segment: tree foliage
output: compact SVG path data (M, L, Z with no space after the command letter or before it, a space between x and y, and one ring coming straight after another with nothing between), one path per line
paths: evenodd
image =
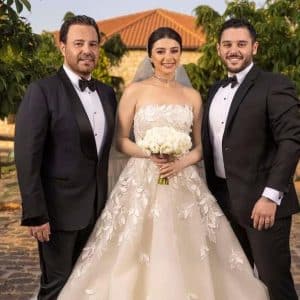
M98 65L102 63L103 64L105 63L107 74L113 66L118 66L122 58L127 51L127 47L123 42L119 34L116 34L107 39L104 34L102 34L106 39L102 46L102 54L100 51L100 59ZM124 84L124 81L122 77L114 76L110 76L106 82L103 78L102 81L112 85L116 92L118 98L120 98L122 92L122 88ZM104 68L99 67L104 71ZM97 77L100 81L102 79Z
M63 18L63 21L65 21L75 16L75 14L73 12L69 11L67 12L66 12Z
M14 113L23 94L30 80L31 75L34 75L34 60L33 55L38 45L38 37L32 33L31 26L26 21L18 15L23 9L25 7L30 10L30 3L26 0L12 0L0 1L0 77L0 118L2 119L10 113Z
M63 62L63 58L60 51L55 43L54 37L52 33L43 31L43 33L39 35L39 44L36 51L35 56L36 62L37 60L36 66L40 67L37 72L39 78L41 78L55 73L62 64Z
M103 48L106 55L110 61L111 64L113 65L117 65L119 64L121 59L127 50L126 45L123 43L119 34L116 34L114 35L108 39L107 38L104 44L103 43Z
M258 53L255 57L255 62L265 70L282 73L288 76L296 85L298 93L300 93L300 0L267 0L263 7L257 7L255 2L243 0L234 0L229 2L223 15L219 15L216 11L207 6L200 6L195 9L197 25L202 27L206 37L206 43L200 50L200 58L197 64L188 64L186 68L194 87L199 90L205 96L209 87L217 80L223 77L226 72L218 57L216 49L217 39L217 34L222 23L227 19L231 17L245 18L253 24L258 34L259 49Z

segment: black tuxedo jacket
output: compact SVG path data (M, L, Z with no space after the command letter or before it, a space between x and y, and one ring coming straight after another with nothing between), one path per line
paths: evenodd
M35 82L30 85L19 107L16 120L15 147L15 154L18 177L22 200L23 213L22 218L22 225L28 225L33 226L42 224L49 221L52 229L61 230L78 230L83 228L93 221L99 215L105 204L107 196L107 175L109 152L113 136L116 105L115 93L112 88L97 81L97 91L100 97L106 120L106 130L101 151L97 154L96 145L92 129L87 115L75 90L62 67L56 75Z
M232 214L242 221L251 222L250 217L254 204L260 197L265 187L269 187L284 192L284 197L277 211L277 217L284 217L299 211L299 206L293 183L293 176L300 152L300 133L299 104L294 87L288 79L281 75L262 71L254 65L236 92L231 105L222 142L222 146L226 176L230 199L228 206ZM218 82L210 89L203 117L202 131L203 153L208 186L214 195L216 187L216 181L213 158L213 152L209 134L209 111L212 100L222 82Z

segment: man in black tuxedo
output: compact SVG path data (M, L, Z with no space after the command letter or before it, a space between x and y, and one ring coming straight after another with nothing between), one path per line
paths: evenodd
M253 64L253 56L257 53L258 44L256 40L256 33L252 25L246 21L237 19L230 19L224 23L220 31L217 48L219 56L226 67L230 78L216 83L209 91L208 99L203 117L202 134L204 159L208 186L227 216L250 262L256 265L260 278L268 286L271 300L298 300L290 270L290 258L289 240L291 221L291 216L299 211L299 206L292 179L299 158L300 138L299 104L293 84L284 76L263 71Z
M99 30L94 20L86 16L76 16L65 21L60 30L60 48L64 58L64 64L56 75L36 81L30 85L19 108L16 121L15 151L16 163L23 207L22 225L29 227L31 235L38 240L41 270L42 272L38 299L56 299L67 279L92 230L96 220L104 207L107 196L107 175L109 152L113 136L116 105L115 93L112 88L90 77L98 61L100 38Z

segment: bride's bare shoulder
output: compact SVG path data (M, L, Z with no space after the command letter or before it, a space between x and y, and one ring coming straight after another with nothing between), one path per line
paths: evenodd
M146 84L147 84L147 80L143 80L143 81L136 82L132 82L127 85L124 91L124 93L129 94L135 94L140 92L144 89Z
M188 96L194 98L200 97L200 95L199 91L198 91L192 87L184 86L182 86L183 90L184 93Z
M201 97L200 92L195 89L191 87L183 86L183 92L187 99L193 103L193 105L199 105L202 101Z
M133 82L127 85L124 90L121 97L120 101L121 105L122 103L126 103L127 106L131 106L133 107L137 105L138 99L140 99L145 91L145 85L142 80L139 82Z

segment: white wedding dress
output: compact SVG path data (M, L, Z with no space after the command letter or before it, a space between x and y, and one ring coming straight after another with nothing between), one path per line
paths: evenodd
M78 260L70 277L59 297L60 300L223 300L264 300L269 299L265 286L256 278L227 220L201 177L196 166L189 166L170 181L169 185L157 185L158 169L149 159L131 158L128 162L110 196L105 209L96 224L92 235ZM193 120L192 108L187 105L169 105L145 105L136 112L134 120L134 132L136 141L143 137L147 129L157 126L170 126L190 134Z

